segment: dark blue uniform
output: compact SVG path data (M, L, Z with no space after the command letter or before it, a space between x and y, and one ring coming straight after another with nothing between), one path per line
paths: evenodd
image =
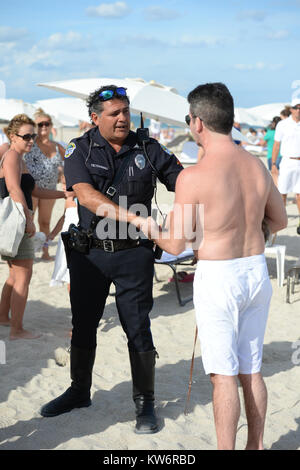
M85 349L96 347L96 334L98 325L103 313L111 282L116 286L116 302L121 324L127 336L129 350L143 352L154 350L150 326L149 313L153 304L152 296L154 256L152 242L144 238L137 247L110 252L97 247L91 248L89 255L72 250L70 254L69 264L71 288L70 296L72 309L73 322L72 345ZM151 215L151 200L154 194L152 169L145 156L143 150L137 143L137 136L131 131L118 154L100 134L98 128L93 128L81 137L72 140L66 151L65 160L65 174L67 189L71 190L76 183L88 183L105 195L123 159L128 157L128 163L117 193L112 200L118 204L120 196L127 196L127 209L134 204L143 204L147 210L147 214ZM159 174L159 179L170 191L174 191L177 176L183 168L175 156L152 138L147 145L147 152L152 163ZM82 228L88 229L94 214L78 203L79 223ZM97 237L97 230L93 236Z

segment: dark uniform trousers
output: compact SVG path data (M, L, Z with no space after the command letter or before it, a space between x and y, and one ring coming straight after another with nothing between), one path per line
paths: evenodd
M93 247L87 255L72 250L70 255L69 264L71 290L70 296L72 311L72 319L73 329L71 342L73 346L84 349L91 349L96 347L97 328L102 317L111 282L115 285L116 293L116 304L121 324L128 340L128 347L130 351L146 352L154 349L150 327L149 313L153 305L153 297L152 293L154 269L154 255L151 241L144 245L111 253Z

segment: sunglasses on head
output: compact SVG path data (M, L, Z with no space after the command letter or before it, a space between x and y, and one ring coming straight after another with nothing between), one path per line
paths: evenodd
M126 92L126 88L122 87L117 88L112 90L111 89L105 90L99 93L99 98L100 96L101 101L105 101L110 99L114 97L115 96L127 96Z
M40 128L44 127L42 126L48 127L52 124L48 121L42 121L44 122L40 122L36 125Z
M29 133L27 134L22 135L16 134L16 135L22 138L24 141L29 142L31 140L33 140L34 141L37 136L37 134L36 133L30 134Z

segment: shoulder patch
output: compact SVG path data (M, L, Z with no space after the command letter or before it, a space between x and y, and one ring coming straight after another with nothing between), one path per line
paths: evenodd
M170 151L167 147L162 144L160 144L161 148L169 155L173 156L174 155L172 151Z
M76 148L76 144L73 142L71 142L67 147L65 153L65 159L69 158L72 154Z

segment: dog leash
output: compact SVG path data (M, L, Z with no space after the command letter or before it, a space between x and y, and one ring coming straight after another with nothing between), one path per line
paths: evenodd
M190 371L189 384L187 397L186 404L184 412L185 415L189 414L187 410L190 398L192 382L193 369L194 365L195 350L197 339L198 333L198 329L196 325L195 333L194 344L192 357L191 362Z

